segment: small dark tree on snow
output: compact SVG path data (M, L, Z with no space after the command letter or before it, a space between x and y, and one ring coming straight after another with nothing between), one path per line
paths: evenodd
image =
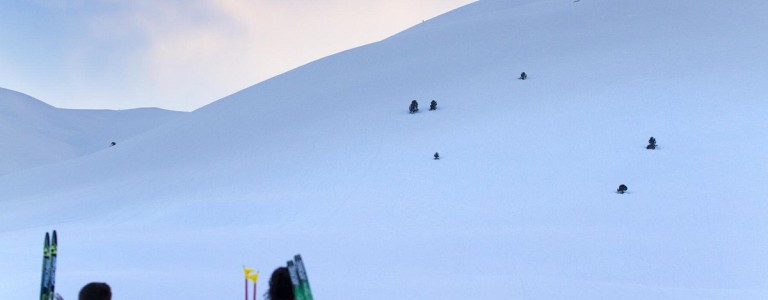
M438 103L434 100L432 100L430 105L430 109L429 110L431 111L436 110L437 104Z
M646 148L647 149L651 150L656 149L657 145L656 144L656 139L654 137L650 137L649 142L649 143Z
M626 185L622 184L618 187L617 192L617 193L622 194L624 194L628 189Z
M438 160L440 159L439 154L437 151L434 155L434 160Z
M418 111L418 102L415 100L413 100L410 105L409 107L409 111L410 113L414 113Z

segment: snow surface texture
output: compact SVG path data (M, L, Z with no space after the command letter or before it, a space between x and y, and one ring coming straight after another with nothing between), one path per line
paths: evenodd
M605 0L479 1L421 24L388 39L316 61L225 98L110 149L48 167L18 172L0 179L0 293L6 299L31 299L39 292L42 239L46 230L59 230L57 290L70 300L87 281L106 281L113 287L116 299L242 299L242 264L261 270L260 290L264 292L270 272L298 252L304 257L313 290L317 299L768 299L768 190L763 188L768 177L767 60L768 1L661 0L627 1ZM438 100L438 110L408 114L408 104L416 98L424 109L432 99ZM657 137L659 150L645 150L649 136ZM629 186L629 194L614 193L620 183ZM515 80L525 70L529 80Z
M152 108L136 109L119 111L107 110L85 110L56 108L31 97L11 90L0 88L0 151L0 175L62 161L108 148L111 142L117 143L141 133L179 116L182 113Z

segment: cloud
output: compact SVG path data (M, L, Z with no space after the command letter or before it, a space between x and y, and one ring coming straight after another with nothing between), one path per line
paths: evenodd
M123 89L119 94L124 100L148 106L156 106L186 110L194 109L263 80L327 55L382 39L432 16L473 1L469 0L391 0L387 1L361 0L280 0L134 0L130 1L110 0L41 0L61 10L86 10L90 12L88 23L91 31L71 53L72 66L92 64L111 77L110 88Z

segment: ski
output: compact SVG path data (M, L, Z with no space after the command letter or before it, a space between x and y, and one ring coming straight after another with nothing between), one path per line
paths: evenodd
M44 243L41 287L40 300L51 300L55 299L55 277L57 254L57 234L54 229L52 236L52 240L50 234L46 232Z
M53 300L55 295L55 275L56 271L57 253L57 234L54 229L52 236L52 241L50 249L50 255L51 259L50 262L50 266L49 285L48 283L49 289L49 300Z
M294 296L296 300L308 300L303 297L303 293L300 289L300 284L297 270L296 266L292 260L287 261L287 267L289 271L293 287L294 292Z
M296 254L294 258L295 263L299 279L300 292L303 293L304 300L313 300L313 298L306 271L303 261L300 255Z
M50 300L50 291L48 286L50 273L50 258L51 260L50 251L50 235L46 232L44 243L42 272L41 287L40 300Z

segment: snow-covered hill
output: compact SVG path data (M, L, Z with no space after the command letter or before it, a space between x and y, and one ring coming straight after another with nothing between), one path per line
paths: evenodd
M113 142L119 142L146 131L178 116L179 112L148 108L119 111L105 110L89 110L59 109L26 95L0 87L0 134L3 138L0 142L0 175L62 161L105 149Z
M483 0L421 24L388 39L316 61L225 98L110 149L52 166L12 174L0 181L0 261L2 294L16 300L36 296L43 231L58 229L60 241L57 289L69 299L88 281L106 281L113 286L116 297L130 299L234 299L242 296L242 264L261 269L263 278L297 252L303 254L317 299L760 299L768 297L768 193L762 188L768 175L767 112L768 40L761 38L768 27L768 1L739 1ZM413 98L421 103L421 111L411 116L406 109ZM659 150L644 149L649 136L657 137ZM630 187L627 195L613 193L620 183ZM438 101L438 111L425 110L432 98ZM529 80L515 80L525 70Z

